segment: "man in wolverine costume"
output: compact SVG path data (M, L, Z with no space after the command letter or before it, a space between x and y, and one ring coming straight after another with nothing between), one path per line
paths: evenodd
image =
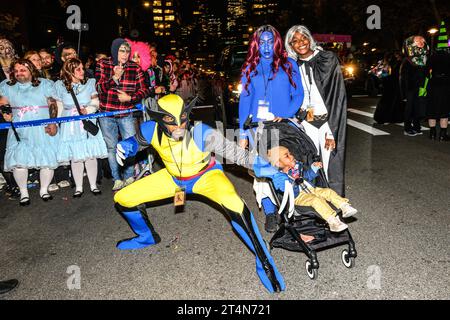
M115 197L116 206L138 236L118 243L117 247L121 250L129 250L138 249L157 244L161 240L148 219L146 212L146 203L175 197L183 199L186 194L195 194L204 196L222 207L230 218L232 226L235 231L256 256L256 271L263 284L271 293L284 291L285 287L284 281L263 241L254 217L229 180L225 175L221 164L217 163L211 152L233 162L253 170L258 177L271 177L276 188L282 190L288 177L274 168L265 160L239 147L235 143L228 140L220 133L206 125L199 123L191 127L189 123L189 117L193 104L186 106L182 98L176 95L168 95L158 100L158 110L148 112L154 120L143 123L138 134L119 143L117 149L117 161L122 165L124 160L151 145L159 154L166 168L132 184L118 192Z

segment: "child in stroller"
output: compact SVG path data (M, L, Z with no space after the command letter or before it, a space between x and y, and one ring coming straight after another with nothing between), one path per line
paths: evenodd
M289 186L293 190L291 183L286 183L286 190L282 203L280 194L275 190L273 181L267 181L271 190L261 190L265 196L269 196L279 208L279 228L268 244L269 249L278 248L299 252L304 252L309 258L306 262L307 275L314 281L318 276L319 263L317 257L317 251L348 244L348 248L342 251L341 258L345 267L352 268L357 254L354 241L346 225L342 222L335 227L326 222L313 207L304 206L302 201L297 201L298 205L294 206L294 192L288 192ZM302 164L303 171L308 173L308 179L310 172L314 173L314 185L318 188L325 189L329 187L325 174L320 167L320 159L314 144L299 124L289 120L284 120L280 123L267 122L261 123L252 123L249 119L245 127L247 129L258 127L255 132L257 144L254 146L259 154L266 157L270 162L269 150L278 147L284 147L292 157ZM337 197L332 203L338 207L329 215L336 216L341 213L348 218L358 212L354 208L344 205L349 202L345 199L337 201ZM257 193L257 200L263 197ZM292 194L286 201L286 194ZM292 203L289 207L284 204L288 202ZM335 232L341 228L342 232Z
M271 148L268 152L268 156L272 165L278 168L282 172L287 174L294 184L294 191L296 195L295 205L302 206L311 206L328 224L331 232L342 232L349 227L338 218L336 211L327 203L330 202L337 208L342 209L342 218L347 218L353 216L358 211L349 204L349 200L341 197L333 190L329 188L324 188L314 187L313 180L318 176L318 172L323 166L321 162L314 162L307 171L304 165L301 161L296 160L287 148L282 146L278 146Z

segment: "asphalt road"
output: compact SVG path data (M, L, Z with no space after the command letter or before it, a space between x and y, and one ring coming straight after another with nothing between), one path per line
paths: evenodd
M133 252L121 252L115 248L116 241L133 236L132 232L113 207L111 181L104 181L100 199L86 193L82 199L72 200L72 189L62 189L54 194L56 200L44 204L39 198L37 189L31 189L32 206L24 208L0 194L0 279L17 278L21 281L19 289L0 297L0 299L144 299L150 300L235 299L265 300L352 299L450 299L450 237L449 233L450 143L430 142L426 136L404 137L402 127L393 124L385 126L374 126L390 135L375 136L349 125L346 174L348 198L360 212L349 225L359 254L354 269L345 269L340 257L343 246L319 252L320 267L318 280L312 282L305 273L306 255L276 248L272 253L277 265L287 284L286 292L274 295L267 293L255 273L254 257L232 232L231 227L221 212L198 200L189 201L185 212L176 214L171 204L149 208L149 216L163 241L157 246ZM244 170L229 168L228 175L252 210L262 231L265 216L257 208L252 190L252 184ZM350 108L372 114L376 99L355 98L350 101ZM350 119L373 127L373 120L368 116L349 112ZM81 282L74 281L79 273ZM270 235L261 232L267 240Z

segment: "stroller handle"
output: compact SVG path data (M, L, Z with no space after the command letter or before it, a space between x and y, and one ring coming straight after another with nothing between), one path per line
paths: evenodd
M257 128L260 124L266 125L275 123L273 122L275 121L268 121L252 122L252 116L250 115L245 122L243 128L245 130L249 130L253 128ZM291 121L295 119L283 119L278 123L288 123L293 122Z

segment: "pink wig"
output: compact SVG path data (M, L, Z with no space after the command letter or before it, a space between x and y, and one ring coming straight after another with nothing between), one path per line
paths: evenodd
M242 73L248 78L245 87L246 92L251 81L251 75L254 71L257 74L256 68L260 61L259 43L261 35L266 31L272 33L274 40L274 53L272 66L274 73L273 79L275 78L280 67L285 71L289 78L290 83L294 88L296 86L292 78L292 64L287 60L288 54L283 46L283 41L279 32L271 25L265 25L258 28L253 35L249 44L249 48L247 58L242 69Z
M143 71L147 71L150 67L151 63L151 56L150 52L151 52L150 46L146 43L142 42L137 42L127 39L125 40L130 44L131 48L131 54L130 59L133 59L134 54L138 51L140 58L140 67L141 67Z

